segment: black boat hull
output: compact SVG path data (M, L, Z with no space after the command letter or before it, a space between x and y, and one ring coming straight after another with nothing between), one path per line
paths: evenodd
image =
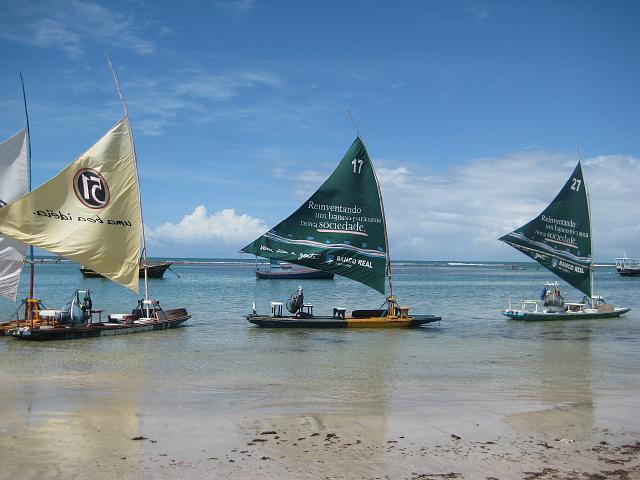
M145 322L137 321L130 324L108 323L97 323L85 325L73 326L63 326L48 328L43 327L35 329L23 328L10 331L9 334L14 337L23 340L39 341L79 339L128 334L132 334L170 329L178 327L192 317L184 309L166 310L167 319Z
M149 263L147 269L147 278L162 278L167 269L172 265L172 262L159 262L157 263ZM80 267L79 269L84 277L91 278L103 278L102 275L89 268L84 267ZM144 268L140 266L139 271L139 277L144 279Z
M252 314L245 317L249 322L260 327L275 328L412 328L419 327L426 324L440 321L441 317L430 315L422 315L405 318L390 317L340 318L328 316L320 316L309 318L298 318L290 316L284 317L273 317L265 315L258 315Z
M617 272L622 276L640 276L640 269L617 269Z
M334 279L334 273L310 269L292 269L287 271L266 271L256 270L256 278L261 279L296 279L300 280L321 279Z

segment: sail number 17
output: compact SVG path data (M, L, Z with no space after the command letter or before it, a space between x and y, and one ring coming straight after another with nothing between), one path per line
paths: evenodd
M572 184L570 188L575 191L579 191L581 184L582 180L574 178L572 178Z
M353 169L353 173L359 174L361 173L361 169L363 164L363 160L361 159L357 159L357 158L352 160Z

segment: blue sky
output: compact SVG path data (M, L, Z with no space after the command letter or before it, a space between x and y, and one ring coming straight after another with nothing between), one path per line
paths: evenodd
M118 73L134 130L152 256L229 256L296 209L328 176L356 135L345 110L352 110L381 179L394 259L435 259L518 260L527 258L494 240L536 215L556 194L577 161L576 144L582 149L592 199L596 258L605 261L625 253L640 256L640 226L636 190L640 177L640 34L637 28L640 6L637 2L551 1L547 2L383 1L322 2L235 0L199 2L159 2L3 1L0 5L0 138L6 138L21 128L24 122L18 73L21 69L26 80L32 131L34 187L51 177L99 138L122 115L103 53L107 50Z

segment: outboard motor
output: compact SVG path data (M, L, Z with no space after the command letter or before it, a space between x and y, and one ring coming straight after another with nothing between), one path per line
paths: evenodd
M303 289L300 285L297 290L293 293L287 302L286 307L289 312L293 314L297 313L303 306L303 298L304 300Z
M92 302L89 290L85 291L80 290L76 290L57 316L56 316L59 323L64 324L85 324L91 317Z

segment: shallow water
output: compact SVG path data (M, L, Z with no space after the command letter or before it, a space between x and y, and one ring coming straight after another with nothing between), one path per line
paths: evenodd
M458 416L510 415L549 408L579 407L578 427L617 426L639 427L640 420L629 418L629 410L640 394L640 278L623 278L612 268L598 268L596 278L597 292L612 303L634 308L620 319L530 323L510 321L499 314L509 299L536 298L550 274L527 263L526 270L510 271L501 266L458 266L398 265L394 267L394 292L402 305L409 305L412 312L441 315L444 320L424 328L407 330L275 330L254 328L243 319L254 300L259 312L268 312L270 300L284 301L299 283L287 280L255 280L251 263L222 263L211 266L176 266L160 280L149 280L152 296L160 299L164 308L186 307L193 317L184 328L169 331L84 340L35 343L0 337L0 436L38 432L86 432L88 426L73 427L75 421L96 418L96 408L107 415L113 405L119 408L108 421L138 429L146 422L147 427L171 429L171 418L197 423L197 419L211 414L248 418L306 412L390 417L394 415ZM95 308L124 313L136 304L136 295L105 279L83 279L75 264L37 264L36 293L48 307L59 307L75 288L91 288ZM316 314L329 313L334 305L374 309L383 303L383 296L355 282L339 278L304 282L305 302L314 304ZM16 306L2 300L0 318L8 318ZM565 285L568 294L577 300L583 296ZM94 430L109 427L91 424Z
M270 299L284 301L299 283L292 280L255 280L251 265L236 263L211 266L176 266L162 280L149 280L151 293L167 308L185 306L193 316L186 328L168 332L79 341L66 341L41 344L5 339L0 343L3 371L23 375L68 379L64 394L73 396L73 388L90 389L96 381L120 389L123 373L127 378L133 365L144 371L144 395L176 389L196 397L204 395L212 388L227 392L232 398L237 391L239 401L252 401L246 390L275 402L279 396L289 401L293 395L303 401L322 402L323 397L343 401L356 397L358 402L372 394L372 383L391 395L419 382L456 390L459 382L479 383L484 388L515 387L514 394L538 397L542 388L570 389L609 388L619 384L639 384L636 368L640 363L640 307L619 319L525 324L507 320L499 314L510 296L514 304L521 298L535 298L549 274L530 265L524 271L508 271L501 267L438 267L419 265L403 265L394 267L394 291L401 304L410 306L412 312L442 315L441 323L416 330L381 331L311 330L295 331L261 330L244 322L254 300L259 312L268 312ZM110 311L126 311L136 303L136 295L105 279L83 279L74 264L37 265L36 293L49 306L61 305L74 288L91 288L95 306ZM305 281L305 302L314 304L315 313L330 313L332 306L376 307L383 302L382 296L359 284L336 276L335 280ZM640 278L623 278L612 267L597 270L596 283L598 293L618 305L635 307L640 289ZM8 318L14 306L2 301L0 318ZM308 398L299 398L301 390Z

